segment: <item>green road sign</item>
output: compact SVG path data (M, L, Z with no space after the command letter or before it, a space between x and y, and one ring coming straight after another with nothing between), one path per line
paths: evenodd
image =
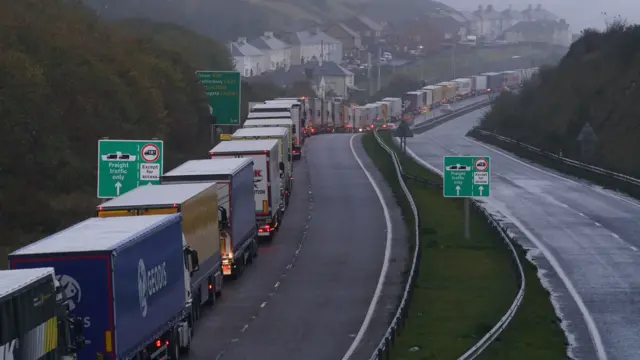
M196 74L200 83L204 86L208 100L210 114L216 117L216 125L240 125L241 78L240 72L216 71L197 71Z
M98 140L98 179L97 194L98 198L113 198L125 193L141 185L155 185L160 183L160 177L163 173L163 141L155 140Z
M490 157L470 156L445 156L443 159L444 170L443 168L443 193L444 197L490 197Z

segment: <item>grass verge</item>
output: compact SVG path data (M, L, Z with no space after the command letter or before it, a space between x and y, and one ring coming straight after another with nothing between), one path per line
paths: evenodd
M640 188L636 185L592 171L573 166L559 160L530 150L517 144L507 142L489 135L480 133L472 129L468 134L468 136L497 147L521 157L532 161L543 166L550 168L571 176L587 180L607 188L617 190L625 193L637 199L640 199Z
M519 286L509 251L498 234L480 213L472 212L471 221L472 240L465 240L463 236L463 200L444 198L440 189L426 188L419 184L408 182L408 186L415 200L421 218L420 235L422 250L421 261L408 319L391 352L391 359L407 360L456 359L477 342L502 316L512 303ZM553 360L566 358L566 348L565 337L550 301L548 292L542 287L536 275L536 268L524 259L524 254L519 252L525 268L527 286L524 300L516 316L497 340L482 354L481 359ZM363 138L363 146L394 191L407 220L412 219L411 211L398 183L391 158L377 143L372 134L365 134ZM406 173L440 182L441 178L425 169L408 157L398 153ZM388 133L381 136L395 150Z

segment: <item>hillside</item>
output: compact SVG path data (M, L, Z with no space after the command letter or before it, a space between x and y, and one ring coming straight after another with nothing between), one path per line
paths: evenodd
M137 39L100 20L84 6L70 4L62 0L28 0L14 1L0 0L0 27L12 30L0 32L0 170L0 247L27 241L35 237L50 233L91 214L96 204L96 143L101 137L120 138L159 138L165 140L165 166L170 168L190 158L201 157L209 149L208 128L208 110L202 88L196 84L193 66L176 52L164 49L149 40ZM231 68L227 53L222 53L210 61L225 70Z
M175 1L169 0L139 0L135 1L111 0L84 0L84 3L93 8L103 17L117 20L131 17L151 19L157 21L175 23L202 34L224 41L231 41L240 36L253 37L260 35L265 31L285 32L315 23L328 24L343 20L358 14L366 13L379 14L393 14L394 18L413 18L418 14L422 14L437 7L449 8L445 5L435 1L397 0L391 9L389 3L381 0L323 0L319 1L303 0L238 0L234 1L210 0L206 1L200 0Z
M640 26L616 23L604 32L589 30L584 32L583 36L573 44L558 66L543 68L538 76L525 86L519 95L506 94L498 98L492 109L481 122L481 128L513 138L536 147L586 162L635 176L640 176L640 158L631 155L640 153L640 127L638 123L640 110ZM581 144L578 139L580 132L588 122L598 138L595 148L583 156Z

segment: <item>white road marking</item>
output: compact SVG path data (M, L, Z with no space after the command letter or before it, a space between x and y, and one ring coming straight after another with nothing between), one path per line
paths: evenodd
M260 308L264 308L267 304L267 302L263 302L260 306Z
M247 324L246 323L240 331L243 332L245 332L247 329L249 325Z
M349 360L361 342L369 326L381 295L388 270L391 252L392 238L393 229L388 207L380 190L372 176L366 168L354 149L353 140L359 135L353 135L350 139L350 148L355 159L367 177L377 196L382 207L385 219L387 232L386 233L386 242L383 262L382 267L376 288L370 304L362 324L351 345L341 360Z
M274 285L274 289L275 287L276 289L280 286L280 282L278 282Z
M638 248L634 246L630 246L631 249L635 251L638 251Z
M586 306L583 300L566 273L556 258L540 240L528 230L525 227L521 222L508 214L502 213L507 218L523 232L527 238L535 244L552 266L576 303L582 315L592 339L593 344L599 360L606 360L608 359L601 336L593 318ZM478 144L492 151L495 151L517 162L553 176L560 179L575 183L574 181L559 176L545 171L532 166L510 156L470 139L464 138L470 141ZM436 172L442 175L442 171L429 164L416 155L409 147L406 152L415 160L427 168Z

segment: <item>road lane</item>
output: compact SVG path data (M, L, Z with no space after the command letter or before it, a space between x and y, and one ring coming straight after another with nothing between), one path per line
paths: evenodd
M282 281L296 259L296 253L306 237L306 230L311 212L309 191L310 187L308 168L305 161L296 161L294 165L294 184L290 200L289 207L284 216L282 226L271 243L261 244L258 257L252 266L248 268L237 281L227 282L223 290L223 294L213 310L207 312L197 325L191 352L187 358L195 360L212 360L240 337L243 329L259 316L262 309L259 305L268 301L278 290L278 285Z
M409 149L426 162L442 171L442 155L471 155L492 156L492 197L486 201L488 206L499 211L521 230L546 257L535 256L544 270L555 270L556 274L546 274L545 277L552 289L559 309L569 321L565 325L575 338L576 345L572 350L578 359L636 359L640 353L640 334L637 330L637 320L640 316L640 304L637 300L640 294L640 237L640 203L625 196L535 165L463 136L474 125L485 110L479 110L451 121L407 141ZM606 354L596 354L600 347L605 348Z
M329 134L309 138L304 152L309 169L312 193L311 198L312 211L307 236L296 263L281 282L279 289L264 305L257 317L234 343L226 348L221 359L237 360L244 359L300 359L311 360L341 359L351 345L363 322L380 276L386 244L386 221L381 204L372 186L350 150L350 134ZM406 233L400 212L390 191L362 150L360 141L354 141L359 157L379 183L390 212L394 231L392 254L387 280L371 324L352 359L368 358L385 330L402 288L402 274L406 257Z

